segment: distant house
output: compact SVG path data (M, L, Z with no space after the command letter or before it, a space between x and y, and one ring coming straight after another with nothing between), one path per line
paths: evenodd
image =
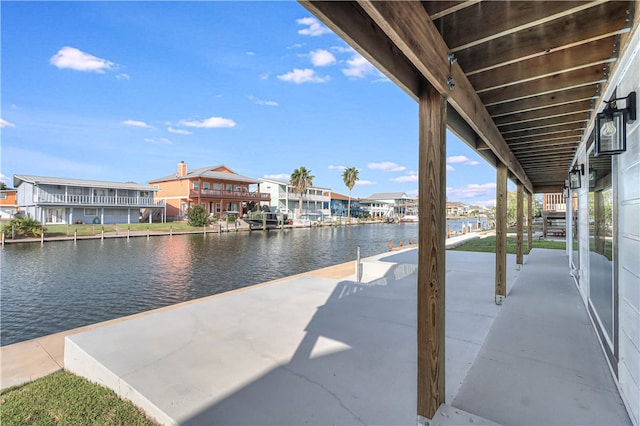
M222 217L224 212L242 212L270 201L269 194L260 192L260 181L252 178L240 175L223 165L203 167L188 171L186 162L182 161L178 165L176 173L149 181L153 189L157 191L157 198L166 202L168 220L179 220L185 217L187 211L191 206L200 205L211 215Z
M368 211L371 217L401 217L407 214L407 209L415 209L416 204L416 200L407 196L407 194L403 192L393 192L391 193L375 193L366 198L361 199L360 201L362 209Z
M154 198L154 190L145 185L132 182L125 183L27 175L14 175L13 182L17 192L17 206L27 216L40 221L44 224L64 224L83 223L102 224L125 223L138 223L141 217L151 223L154 213L160 221L164 216L165 203Z
M333 192L331 195L331 200L330 204L331 216L336 217L346 217L349 213L349 197L345 195L340 194ZM351 217L357 218L361 216L361 204L359 198L351 198L350 211Z
M17 199L17 190L13 189L4 189L0 191L0 220L10 220L14 217L18 210Z
M311 214L316 214L321 217L330 215L329 211L331 199L331 191L327 188L312 186L307 188L304 194L297 194L295 187L287 182L269 179L262 179L262 190L269 193L271 202L271 207L281 212L288 214L290 218L300 219L300 206L302 202L302 215L307 217Z
M470 210L470 206L467 205L460 202L446 202L447 217L467 216Z

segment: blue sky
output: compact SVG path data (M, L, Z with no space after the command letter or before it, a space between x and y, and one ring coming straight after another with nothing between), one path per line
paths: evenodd
M404 192L417 196L418 108L416 103L296 2L1 2L1 179L11 187L13 173L141 183L176 172L176 164L183 160L192 168L223 164L242 175L287 180L292 171L301 166L311 170L315 185L348 194L340 175L345 167L358 167L360 179L351 194L362 198L377 192ZM447 184L449 201L492 205L495 198L495 169L449 132L447 146Z

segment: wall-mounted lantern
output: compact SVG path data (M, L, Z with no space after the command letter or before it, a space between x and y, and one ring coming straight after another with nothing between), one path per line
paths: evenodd
M570 194L570 190L568 185L568 181L565 181L565 183L563 186L563 191L562 191L564 199L565 199L569 198Z
M573 167L569 173L569 185L570 189L577 189L581 188L581 178L584 174L584 164L580 164Z
M631 92L626 98L617 98L610 101L605 101L608 105L601 113L597 114L596 119L595 150L594 156L619 154L626 151L626 122L633 122L636 118L636 92ZM610 104L622 100L626 100L626 108L622 109L614 108Z
M595 188L597 177L597 173L596 169L592 168L589 168L589 173L588 177L589 183L589 192L593 192Z

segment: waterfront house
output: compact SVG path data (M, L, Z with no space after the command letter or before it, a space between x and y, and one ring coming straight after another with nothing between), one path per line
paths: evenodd
M17 199L17 191L14 189L4 189L0 191L0 220L10 220L14 217L18 210Z
M330 216L331 189L314 186L309 186L303 194L298 194L295 187L288 182L262 178L262 190L269 194L271 208L279 212L289 215L289 218L302 219L306 218L309 219L312 215L320 219L325 216ZM300 217L300 207L302 203L302 217Z
M331 195L330 209L332 217L341 217L346 218L349 213L349 196L332 192ZM351 197L350 202L350 213L351 217L357 218L361 216L361 206L360 199Z
M94 224L137 223L142 219L151 222L154 216L160 221L164 216L165 203L155 198L155 191L144 184L129 182L124 183L116 182L27 175L13 175L13 183L17 193L17 204L20 212L45 224L66 224L83 223Z
M464 216L468 215L469 210L469 206L463 203L459 202L446 202L447 217L453 217Z
M401 217L407 214L407 208L415 208L416 204L415 199L410 198L405 192L392 192L390 193L375 193L367 197L360 200L361 205L363 209L368 211L370 217Z
M523 218L530 224L534 194L563 194L566 206L566 253L566 272L556 278L559 283L570 273L580 297L574 298L589 315L603 358L633 424L640 425L640 183L640 125L637 96L640 91L640 1L595 1L573 2L543 1L426 1L404 2L363 0L355 2L300 1L307 10L337 34L417 103L420 221L417 297L417 392L416 417L418 424L428 424L445 404L445 359L449 358L445 344L445 282L446 150L447 128L496 168L496 231L495 284L495 304L508 306L509 298L535 300L536 287L525 294L506 294L507 180L514 182L517 191L516 268L527 268L523 255ZM566 402L559 410L572 417L572 412L588 410L578 394L567 395L562 383L531 396L529 383L535 381L535 371L513 370L513 352L507 357L495 357L496 370L483 370L484 380L465 404L453 406L502 424L517 422L543 424L557 419L544 398L549 394ZM545 352L550 340L562 348L557 357L535 367L553 374L557 361L570 364L584 341L574 341L561 315L546 319L541 306L539 317L531 316L530 324L553 321L538 340L529 328L512 331L513 338L532 343L520 353ZM585 380L594 390L598 385L583 376L563 377L563 381ZM531 248L532 229L529 225L527 242ZM524 195L528 198L528 212L524 211ZM530 379L515 384L516 377L526 377ZM499 397L495 389L510 389Z
M260 192L260 181L252 178L240 175L224 165L210 166L188 170L186 162L182 161L178 164L176 173L149 181L150 186L157 192L157 198L167 203L167 220L181 220L185 218L187 210L192 206L197 205L203 206L209 215L221 218L224 212L237 212L242 213L269 202L269 194Z

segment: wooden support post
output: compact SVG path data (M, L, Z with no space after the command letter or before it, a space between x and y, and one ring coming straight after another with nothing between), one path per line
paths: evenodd
M516 252L516 269L519 270L522 268L523 262L523 235L524 201L524 189L522 184L518 182L517 187L517 203L516 214L517 216L516 221L517 229Z
M507 166L501 163L497 167L496 209L496 246L495 279L495 303L501 306L506 296L506 273L507 219L507 182L508 170Z
M446 226L446 101L435 88L428 86L422 91L419 100L419 234L417 308L417 406L418 422L425 419L432 419L440 405L445 402L445 248Z
M528 244L528 248L529 252L532 248L533 236L533 193L529 192L528 195L528 212L527 216Z

